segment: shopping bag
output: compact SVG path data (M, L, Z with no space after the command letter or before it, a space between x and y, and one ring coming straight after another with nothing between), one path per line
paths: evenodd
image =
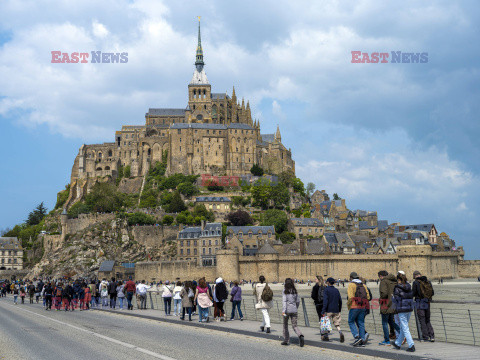
M327 316L323 316L321 319L321 323L320 326L322 335L323 333L327 333L333 330L331 325L330 318Z

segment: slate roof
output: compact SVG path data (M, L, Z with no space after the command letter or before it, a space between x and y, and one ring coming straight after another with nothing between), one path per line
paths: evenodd
M335 233L335 236L339 245L340 245L343 247L351 247L351 248L355 247L355 245L348 234L344 233Z
M179 239L187 239L203 237L216 236L221 236L221 232L222 224L220 223L206 223L203 232L201 227L189 227L185 228L179 232Z
M257 139L257 145L264 147L268 147L268 143L264 141L258 141Z
M235 234L242 232L244 235L249 233L250 231L255 235L259 233L261 230L262 234L267 234L269 230L272 234L275 234L275 229L273 225L271 226L228 226L227 229L227 234L231 231Z
M405 230L416 230L430 232L433 226L435 225L433 223L431 224L422 224L408 225L404 225L396 226L395 228L395 232L397 232L400 226L405 228Z
M323 254L325 250L324 247L322 240L318 239L311 239L313 240L308 240L306 246L306 253L309 254Z
M227 130L226 126L221 124L203 123L175 123L170 126L171 129L185 129L189 128L198 129L206 129L223 130Z
M226 197L214 197L204 196L206 197L201 196L196 198L196 202L231 202L230 198Z
M274 142L275 138L274 134L261 134L261 138L263 142L271 143Z
M229 128L236 129L240 129L253 130L253 127L249 126L251 125L240 123L231 123L226 126Z
M267 243L259 249L257 253L258 254L278 254L278 252L268 243Z
M223 93L211 93L211 97L213 100L226 99L224 98L230 99L230 98L227 94Z
M149 108L149 112L145 115L156 116L185 116L186 109L164 108Z
M379 231L385 231L388 227L388 220L378 220L377 225Z
M359 221L359 229L362 230L375 229L375 226L369 226L367 221Z
M338 244L338 242L336 238L335 233L325 233L324 236L328 244L332 245L334 244Z
M324 201L319 204L320 205L320 209L321 211L325 211L329 212L332 204L332 201Z
M15 237L0 237L0 248L4 249L8 249L11 250L16 249L20 250L22 249L21 242Z
M322 226L324 225L319 219L315 218L291 218L290 220L292 221L295 226Z
M98 271L105 272L109 272L113 271L114 265L115 265L115 261L111 260L106 260L108 261L104 261L101 263Z

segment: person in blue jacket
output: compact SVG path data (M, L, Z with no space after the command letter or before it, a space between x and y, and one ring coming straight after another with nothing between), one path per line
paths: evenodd
M340 337L340 341L342 344L345 340L344 334L342 332L340 327L341 319L342 301L341 296L338 289L334 287L335 281L332 277L327 279L327 286L324 291L323 298L322 316L328 316L332 325L335 326L339 333ZM329 341L328 333L322 336L322 341Z

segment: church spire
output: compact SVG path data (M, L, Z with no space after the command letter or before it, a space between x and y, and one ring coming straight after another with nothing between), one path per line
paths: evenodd
M275 140L278 140L276 141L281 142L281 136L279 128L279 126L277 123L277 130L275 136Z
M200 16L198 16L198 22L199 20L198 27L198 43L196 53L196 60L195 64L198 71L201 72L203 68L204 64L203 57L203 52L201 42L200 22Z

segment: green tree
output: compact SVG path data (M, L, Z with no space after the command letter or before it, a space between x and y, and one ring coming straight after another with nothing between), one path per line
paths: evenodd
M85 204L90 208L92 212L103 212L107 213L112 212L119 211L123 205L123 195L117 190L116 186L110 183L96 183L92 188L85 198Z
M280 209L289 204L290 196L288 188L282 183L278 183L277 185L273 186L272 185L270 189L270 193L269 197L273 200L275 208L280 208Z
M131 167L132 166L128 165L126 166L125 167L124 172L124 176L125 178L129 178L131 175Z
M336 193L334 193L333 196L333 200L341 200L341 197Z
M177 186L177 190L182 194L188 197L190 197L195 194L196 194L197 190L195 186L190 182L182 182Z
M157 223L157 221L153 216L146 214L142 212L136 212L132 214L127 214L127 218L128 224L129 226L140 225L152 225Z
M291 232L285 231L279 235L279 238L283 244L289 244L293 242L296 238L295 234Z
M261 168L258 164L254 164L250 170L251 174L255 176L263 176L264 172L263 168Z
M307 182L306 192L308 197L311 197L313 194L315 190L315 186L316 187L314 183L310 182L308 184Z
M311 212L307 210L307 212L306 210L303 214L304 218L311 218Z
M252 185L251 192L254 206L260 207L263 209L267 209L269 204L271 189L270 182L267 180L263 180L259 179Z
M172 213L179 213L187 209L184 202L181 197L180 193L177 191L175 191L172 196L170 203L167 206L167 212Z
M295 178L294 177L292 186L294 191L302 195L303 196L305 196L305 190L303 182L298 178Z
M29 213L27 221L26 220L27 225L36 225L40 223L43 219L45 216L47 212L47 208L45 207L43 202L41 202L33 211Z
M286 171L281 172L278 177L279 177L279 181L286 185L288 187L292 187L294 182L295 176L294 172L290 170L286 170Z
M139 207L142 208L154 208L158 206L158 191L154 189L143 190L141 197Z
M71 218L78 218L79 213L80 214L84 214L89 213L91 212L91 208L83 201L79 201L72 205L68 210L68 217Z
M65 189L57 193L57 199L56 204L54 209L56 209L60 208L64 205L68 198L70 193L70 184L65 185Z
M261 225L265 226L269 226L273 225L277 234L281 234L283 232L287 230L288 219L287 215L284 211L276 209L269 209L262 214Z
M171 225L174 221L174 217L170 215L169 216L168 214L164 216L162 220L162 224L165 225Z
M204 204L199 204L194 207L193 214L194 217L199 217L201 221L202 220L205 220L209 222L214 222L215 220L215 216L213 212L207 210Z

